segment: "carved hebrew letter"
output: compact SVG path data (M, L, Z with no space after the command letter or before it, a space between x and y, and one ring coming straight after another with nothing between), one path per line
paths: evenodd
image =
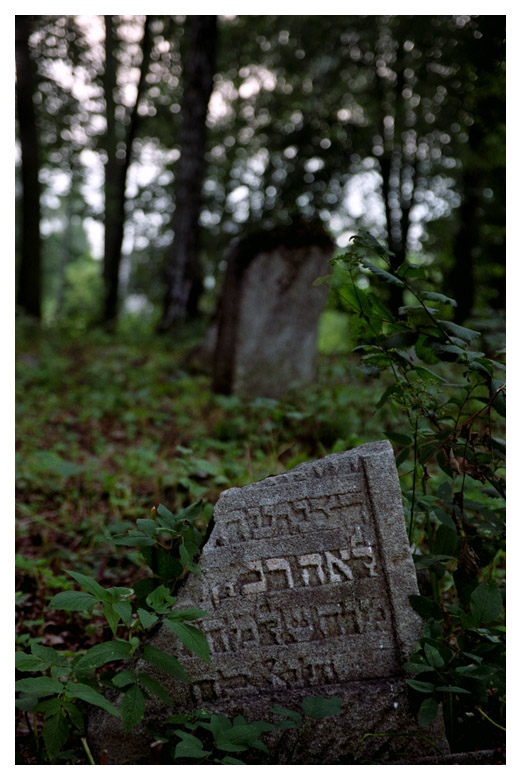
M324 522L328 520L328 511L324 508L328 506L328 497L316 497L308 500L311 512L310 516L312 521L319 524Z
M207 674L204 676L193 682L191 689L194 697L197 703L200 704L205 701L212 701L221 695L221 689L218 680L218 675L216 674Z
M240 511L231 511L226 528L225 534L232 543L246 540L250 537L248 524L243 513Z
M265 560L265 565L268 571L275 571L280 570L285 572L289 588L294 588L294 584L289 562L282 558L273 558Z
M231 650L230 647L227 630L220 622L208 621L203 623L203 629L208 640L210 648L212 653L216 653L227 652Z
M369 569L369 573L370 577L375 577L379 574L376 571L377 563L371 546L364 543L361 527L357 526L355 532L351 538L352 555L357 558L366 557L370 559L370 562L364 562L365 566Z
M240 649L246 646L258 646L260 645L258 628L253 617L247 616L234 616L231 621L235 634L235 645L236 649Z
M257 616L258 625L259 629L260 645L284 644L287 640L285 634L280 611L269 611L265 612L260 612Z
M340 550L341 560L330 552L325 552L327 566L329 577L331 582L338 582L342 580L341 575L338 573L334 572L334 566L344 574L348 580L353 580L353 575L350 567L342 560L349 560L350 556L349 551L345 550Z
M322 559L321 554L317 553L315 554L308 554L300 556L298 560L299 565L303 567L302 575L305 585L309 585L310 581L310 571L305 567L310 566L317 567L316 573L321 584L324 584L326 580L322 565Z
M342 608L340 604L335 605L318 605L316 608L319 619L319 627L324 637L333 637L345 633L345 629L342 622L339 619L342 612Z
M267 588L265 575L263 571L263 565L261 559L247 562L248 569L259 572L261 580L243 585L242 589L242 593L245 594L260 593L266 591Z
M229 581L221 586L218 584L212 587L211 596L213 603L215 608L217 608L222 600L227 598L236 596L236 582ZM224 588L225 593L222 592Z
M284 614L285 625L292 642L307 642L313 639L315 633L315 629L312 611L307 607L294 608Z

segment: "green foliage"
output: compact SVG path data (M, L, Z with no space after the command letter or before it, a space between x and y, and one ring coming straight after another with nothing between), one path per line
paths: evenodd
M273 722L256 721L248 723L242 715L231 719L221 714L212 714L203 709L194 710L191 714L177 714L166 719L163 730L154 734L156 741L162 745L163 756L175 764L245 764L236 754L245 754L246 764L274 764L279 758L281 736L275 741L270 741L271 751L260 737L265 733L277 733L295 729L295 738L285 750L285 763L290 764L298 744L305 737L312 719L332 717L340 713L342 702L338 697L327 698L318 696L304 698L301 705L305 717L304 721L302 714L277 705L272 708L274 716L284 716Z
M488 324L475 321L459 336L451 332L453 302L424 280L427 267L410 264L390 273L404 281L405 310L394 318L379 287L386 282L363 264L335 263L332 296L352 302L347 314L331 311L323 320L323 347L317 384L276 401L263 398L252 402L210 395L208 377L190 373L187 353L198 341L198 333L188 331L176 343L151 337L135 326L116 341L99 334L19 327L17 405L19 450L17 460L17 669L23 686L18 689L19 739L23 758L60 763L85 761L83 708L90 704L113 709L112 695L126 696L126 708L117 707L130 729L143 701L153 694L166 702L169 696L155 679L133 670L138 657L180 681L189 681L179 661L148 644L147 635L166 616L176 625L195 629L200 613L175 610L176 590L185 573L197 568L195 548L205 533L216 497L224 487L247 484L314 458L387 436L395 446L412 544L423 588L413 604L429 622L431 635L421 640L409 679L431 684L426 692L410 689L424 724L442 704L454 750L490 744L504 719L504 687L498 685L503 665L504 644L499 599L504 600L503 429L504 380L497 336L477 336ZM218 753L210 729L191 730L180 721L176 728L195 735L211 763L220 756L226 764L250 760L250 751ZM309 716L304 710L277 714L279 728L298 731ZM184 633L193 653L207 654L201 636ZM387 271L386 259L358 246L380 270ZM367 317L386 321L376 336L368 327ZM199 517L183 518L192 505L199 503ZM360 344L352 357L345 347ZM364 317L354 306L364 301ZM451 661L441 647L451 648ZM44 618L41 605L50 607Z
M48 674L24 677L17 681L15 687L21 694L16 703L23 712L43 713L44 721L40 735L34 721L34 736L37 752L41 736L50 762L57 762L65 754L62 750L72 732L83 732L85 720L80 706L83 702L96 706L122 719L126 733L137 726L144 718L146 702L152 694L169 703L170 698L163 686L150 675L136 671L136 661L141 658L177 679L189 683L189 678L177 659L145 642L149 628L161 619L177 635L188 650L208 661L210 647L200 629L187 622L199 619L208 614L199 609L173 610L176 600L172 594L176 581L190 570L197 570L194 561L202 542L202 536L194 524L201 511L202 503L198 502L174 515L162 505L152 511L153 518L137 520L138 531L129 533L117 541L149 552L152 548L177 562L179 556L183 561L177 569L167 566L162 556L144 557L153 574L146 584L138 583L138 589L123 587L103 588L93 577L70 570L65 571L84 590L59 592L50 599L49 609L92 613L99 606L114 636L113 640L96 644L84 652L59 652L33 641L30 653L17 652L15 663L17 669L23 673L44 672ZM106 688L122 693L119 709L101 693ZM114 675L106 667L115 662L125 662L127 666ZM151 543L146 548L143 542L144 536Z
M389 381L376 407L390 410L397 422L382 431L396 448L397 466L401 468L403 498L417 570L426 575L427 594L410 596L412 606L426 621L426 635L404 669L418 675L408 681L419 710L419 724L424 727L434 720L441 702L451 747L458 747L465 734L492 724L503 729L505 693L504 595L505 507L505 445L501 438L505 413L505 368L497 355L481 350L481 332L454 323L448 316L456 302L429 287L424 268L406 262L394 270L390 252L368 233L360 230L349 251L332 259L333 271L327 280L351 315L357 331L361 370L368 375ZM410 302L395 315L378 292L382 283L398 285L407 291Z

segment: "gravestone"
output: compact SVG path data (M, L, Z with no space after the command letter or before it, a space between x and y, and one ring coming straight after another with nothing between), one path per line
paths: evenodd
M239 395L246 398L265 397L276 398L293 386L301 386L313 380L316 368L318 319L327 302L328 291L325 286L314 286L314 281L328 272L328 260L332 257L333 243L323 228L305 223L295 223L286 227L249 235L233 246L228 256L226 273L220 302L213 365L213 390L218 393Z
M206 635L211 649L210 665L185 651L170 631L162 627L152 642L161 650L177 654L192 681L189 686L166 676L160 679L172 695L175 713L201 707L226 715L273 721L272 707L277 704L297 711L305 696L341 697L343 704L341 715L314 722L293 764L331 764L357 751L360 758L371 757L378 751L395 759L402 749L409 759L428 755L432 741L444 754L448 749L440 717L429 729L421 730L408 704L407 687L401 670L422 631L422 621L410 606L408 595L418 593L415 572L406 535L398 478L392 447L386 440L329 456L243 488L232 488L222 493L215 507L215 525L199 561L201 576L191 575L179 594L176 608L202 607L210 616L197 622ZM106 725L117 722L107 715L95 739L98 748L109 745L109 764L118 754L117 739ZM285 764L291 739L288 733L269 733L265 741L283 735L278 762ZM148 718L160 718L165 706L156 702ZM359 742L368 732L375 736ZM136 740L130 750L139 748Z

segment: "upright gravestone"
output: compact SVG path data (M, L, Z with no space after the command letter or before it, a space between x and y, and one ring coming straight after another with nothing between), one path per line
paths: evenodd
M328 263L333 251L332 241L320 226L298 223L286 227L249 235L235 245L229 253L219 311L213 369L213 390L218 393L239 395L243 397L277 397L293 386L306 384L313 379L316 367L318 319L327 301L327 288L313 286L314 280L328 272Z
M408 595L418 593L415 572L408 545L393 451L387 440L329 456L243 488L232 488L223 493L215 506L215 526L200 559L201 576L190 575L178 598L176 608L201 607L210 615L199 622L211 647L210 665L187 653L170 632L161 628L153 643L165 652L176 653L193 682L189 686L166 676L160 680L171 692L175 713L198 707L231 716L242 714L249 720L274 720L271 708L277 704L297 711L305 695L339 696L344 703L341 715L317 721L293 762L299 764L332 764L357 750L359 757L372 757L377 750L387 757L403 750L409 758L428 755L432 745L445 752L447 745L440 719L426 731L420 729L408 705L407 689L401 669L420 636L423 624L410 605ZM93 740L98 749L109 745L109 763L118 756L117 739L106 726L114 721L108 716ZM153 707L148 718L166 716L159 701ZM140 748L137 740L121 752L127 757ZM286 758L284 740L280 761Z

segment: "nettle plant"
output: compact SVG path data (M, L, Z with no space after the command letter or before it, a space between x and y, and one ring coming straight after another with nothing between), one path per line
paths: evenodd
M202 510L202 501L174 514L162 505L153 510L151 519L138 519L136 529L115 539L116 544L137 547L153 573L151 577L138 581L133 588L119 587L105 588L90 576L67 570L67 574L84 590L65 590L51 598L48 608L92 614L102 611L115 639L95 645L84 652L59 652L36 641L31 644L29 653L17 652L15 665L20 672L41 674L21 678L14 686L19 693L16 706L33 715L32 727L38 756L46 756L52 761L64 761L75 756L74 751L61 751L73 734L80 738L88 757L92 761L85 737L81 737L85 729L84 703L96 706L121 719L127 732L142 722L147 699L153 694L169 705L171 700L164 687L149 674L138 670L137 661L142 659L177 679L188 683L189 679L180 662L173 656L159 650L147 642L148 631L161 621L177 636L189 651L208 661L209 647L203 632L191 623L208 614L200 609L176 610L174 592L187 572L200 572L194 561L204 539L194 523ZM105 696L108 689L121 692L119 708ZM125 663L125 668L118 672L110 669L114 662Z
M361 231L348 251L332 259L333 273L317 282L328 282L351 315L351 327L363 372L389 380L377 406L399 422L384 432L396 448L396 461L400 471L407 526L417 569L422 572L423 596L411 596L412 606L427 622L424 636L405 670L418 675L408 681L417 701L421 727L432 722L442 701L447 731L452 746L463 744L465 732L479 740L484 728L503 728L505 692L504 593L505 532L505 443L498 433L505 415L505 366L498 360L503 350L491 357L473 346L480 343L481 333L451 322L447 314L457 302L429 288L425 267L406 262L395 270L390 261L392 254L367 232ZM390 284L404 289L406 303L395 315L387 304L381 288Z
M69 570L65 572L84 589L63 591L50 598L49 608L80 612L88 616L101 611L115 638L94 646L84 652L59 652L34 640L30 653L16 652L16 669L32 674L17 681L15 687L20 694L16 702L18 708L33 715L32 728L37 758L57 763L78 760L78 752L66 745L80 742L89 762L95 764L85 737L86 720L85 704L98 707L123 720L125 732L129 732L143 721L147 699L152 695L172 707L169 693L154 677L138 668L137 661L143 660L188 685L191 681L177 658L162 651L147 642L147 633L160 621L176 635L187 649L205 661L209 662L209 646L203 632L191 623L209 614L199 609L175 610L176 592L186 574L201 572L194 562L204 539L194 523L203 508L201 500L174 515L162 505L152 511L152 518L137 520L137 528L115 538L116 544L137 547L153 575L138 581L133 588L121 587L104 588L92 577ZM290 754L290 760L310 720L335 715L340 712L341 701L336 698L306 697L302 704L305 719L298 713L275 705L273 714L286 717L274 723L259 721L249 723L240 715L233 719L201 709L167 716L160 730L151 733L151 753L165 764L246 764L236 754L246 752L261 763L270 752L260 738L263 733L275 730L296 730L296 738ZM108 689L120 694L118 706L104 695ZM125 667L117 672L112 668L114 662Z

